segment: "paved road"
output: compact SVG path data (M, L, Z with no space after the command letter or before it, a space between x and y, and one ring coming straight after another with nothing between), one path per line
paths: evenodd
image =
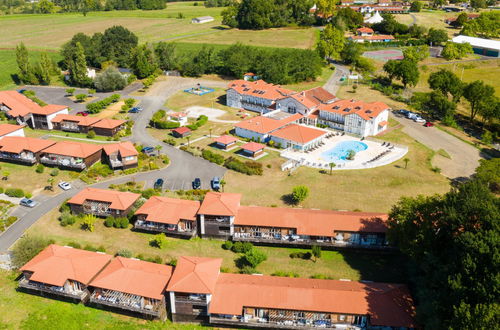
M335 95L337 92L342 83L339 79L343 76L347 76L349 74L349 70L346 66L338 64L333 64L335 68L334 72L327 81L324 85L323 88L329 92Z
M435 151L443 148L451 157L451 159L438 155L435 156L432 161L433 165L442 169L442 174L449 178L466 177L474 174L476 168L479 164L478 162L481 158L479 150L447 133L440 130L435 127L424 127L422 123L418 123L403 117L397 116L397 120L401 122L404 126L403 131L423 144Z

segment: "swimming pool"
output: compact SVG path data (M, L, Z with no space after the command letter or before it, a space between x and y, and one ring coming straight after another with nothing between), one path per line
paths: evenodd
M346 159L349 153L349 150L353 150L357 153L366 150L368 147L368 145L362 142L356 141L342 141L337 144L332 148L322 153L321 154L321 158L328 162L340 163L344 163L350 161Z

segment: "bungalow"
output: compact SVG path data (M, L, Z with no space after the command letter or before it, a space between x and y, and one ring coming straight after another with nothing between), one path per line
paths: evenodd
M0 124L0 139L7 137L17 136L18 137L24 137L24 126L19 125L7 124Z
M265 115L258 116L241 121L235 124L235 134L241 137L254 140L260 142L267 142L270 138L271 133L287 125L300 120L304 117L298 113L291 115L280 111L276 111ZM271 115L276 113L275 117Z
M215 144L218 148L222 149L227 150L231 148L236 146L237 138L234 137L229 135L223 135L214 139Z
M46 165L58 166L64 168L69 168L75 170L83 170L89 167L101 159L102 146L77 142L73 142L61 141L43 150L40 162Z
M126 217L130 212L135 203L141 196L140 194L93 188L86 188L67 201L67 202L73 214L92 214L96 216L103 217L113 216L114 217Z
M188 117L187 113L183 112L169 112L171 113L167 113L167 119L171 121L178 122L180 126L184 126L188 124Z
M88 284L111 259L112 256L102 253L76 249L70 247L51 244L43 250L26 264L20 268L22 272L19 282L19 287L42 295L46 294L70 299L78 302L82 301L85 302L89 298Z
M357 35L349 37L350 40L361 43L366 41L370 43L375 42L389 42L395 39L392 35L375 35L373 29L367 27L357 28Z
M90 130L91 126L101 120L99 118L94 117L86 116L87 117L74 115L64 114L58 114L53 120L52 118L53 129L58 130L73 132L86 133Z
M323 210L278 208L247 206L240 206L234 221L233 241L246 241L277 244L303 245L308 246L313 245L362 248L383 248L387 246L386 236L387 228L386 224L387 214L379 213L351 212Z
M220 274L220 268L222 263L222 259L194 257L189 257L183 256L178 259L176 266L170 281L167 287L172 318L174 322L179 321L183 322L190 321L206 321L208 318L209 306L214 294L217 280Z
M201 236L227 238L233 235L233 222L240 206L241 194L233 193L208 192L205 197L198 212L200 224L199 225Z
M357 12L364 14L370 14L374 12L380 12L384 14L386 13L395 14L405 14L409 12L408 7L404 7L399 5L389 5L387 3L376 5L371 4L355 5L348 5L350 6L342 5L338 7L343 8L348 7Z
M53 141L33 138L18 136L7 136L0 140L0 159L11 162L32 165L40 161L40 156L43 150L55 144L57 141Z
M340 280L329 280L221 273L217 279L209 307L209 323L238 328L242 327L299 329L312 328L371 329L413 329L418 327L415 318L415 307L408 288L402 284L363 282Z
M112 169L126 169L136 167L138 166L138 152L135 147L130 141L113 144L107 144L103 146L103 158L104 162L108 163Z
M262 144L254 142L250 142L245 144L241 147L243 153L248 156L254 158L262 154L263 153L266 146Z
M296 124L291 124L275 131L270 134L270 139L277 145L283 148L291 148L295 150L299 150L306 151L319 145L320 145L325 136L329 133L328 131Z
M197 234L197 213L200 207L200 201L185 200L163 197L153 196L135 212L137 219L133 228L151 232L162 232L171 235L180 236L190 238Z
M147 318L158 318L164 320L167 316L165 294L165 289L172 275L173 267L129 258L117 257L107 265L89 284L91 288L90 303L99 306L107 306L114 308L139 314Z
M126 122L125 120L103 119L102 119L91 125L91 129L96 133L96 135L108 136L112 136L116 135L119 131L123 129Z
M42 129L52 129L53 127L51 120L59 114L68 114L68 107L63 105L56 105L52 104L41 106L22 94L16 91L0 91L0 110L5 111L8 117L16 120L18 124L24 125L28 125L33 128Z
M341 130L345 132L362 136L376 135L387 129L389 110L389 106L381 102L377 102L367 103L363 101L352 100L340 100L327 105L321 105L319 109L317 122L322 125L326 125L332 128Z
M171 132L174 137L179 138L183 138L188 136L191 135L191 131L189 128L185 127L180 127L173 129Z
M444 22L449 25L454 25L455 21L459 18L457 17L450 17L445 19ZM467 16L467 20L471 20L476 19L480 16L480 14L468 13Z

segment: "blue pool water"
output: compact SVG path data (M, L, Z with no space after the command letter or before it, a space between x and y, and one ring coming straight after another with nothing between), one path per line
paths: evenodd
M346 158L349 154L349 150L353 150L357 153L366 150L368 147L368 145L362 142L356 141L344 141L337 144L332 148L322 153L321 156L325 161L329 162L340 163L344 163L348 161Z

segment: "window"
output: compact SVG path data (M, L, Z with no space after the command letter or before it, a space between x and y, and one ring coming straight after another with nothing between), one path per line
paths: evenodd
M345 321L346 319L346 315L339 315L338 318L340 321Z
M362 123L360 119L358 122L358 127L362 127L361 126Z
M286 316L286 312L282 310L278 310L277 313L277 315L281 317L285 317Z

